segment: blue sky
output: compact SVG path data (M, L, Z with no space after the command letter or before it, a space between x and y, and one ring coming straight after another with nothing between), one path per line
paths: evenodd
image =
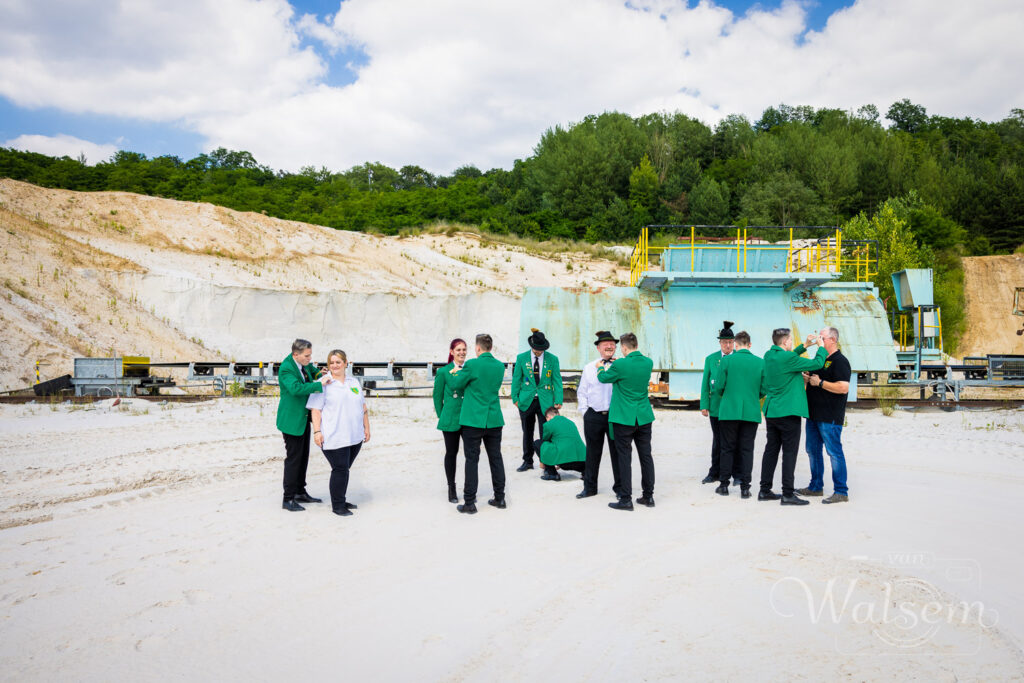
M764 108L781 102L853 109L870 102L883 111L905 96L937 113L997 119L1024 103L1020 89L1006 88L1005 74L1024 70L1024 52L1016 30L1024 21L1024 4L1016 0L931 0L716 1L713 5L679 0L520 0L514 5L463 0L345 0L187 0L172 7L158 0L92 5L69 1L59 14L31 0L11 0L0 11L0 144L55 154L85 152L92 164L119 149L188 158L218 146L251 150L260 162L292 171L306 164L341 169L372 160L399 166L412 162L444 174L465 163L502 168L529 154L545 128L611 109L636 114L678 110L712 124L730 112L756 118Z

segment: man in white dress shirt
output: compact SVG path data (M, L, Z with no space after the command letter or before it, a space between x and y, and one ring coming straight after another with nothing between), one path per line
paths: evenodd
M620 481L620 474L614 447L614 442L609 431L608 414L614 384L600 383L597 379L597 370L602 365L610 366L615 353L618 340L608 331L598 331L595 343L600 358L584 366L577 392L578 408L584 419L584 434L586 445L586 459L584 477L584 488L576 497L581 499L596 495L598 490L598 475L604 444L607 443L610 462L613 474L613 490L618 496Z

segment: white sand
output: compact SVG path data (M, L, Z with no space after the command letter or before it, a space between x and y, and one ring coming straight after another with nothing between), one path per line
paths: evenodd
M462 516L446 501L440 441L427 399L371 399L375 434L354 465L349 498L361 506L353 517L337 518L326 503L294 514L279 509L282 448L271 398L162 406L136 400L115 410L0 406L0 669L2 680L634 680L817 679L1020 680L1024 677L1024 596L1019 525L1024 516L1024 411L882 415L851 411L845 437L850 466L851 504L798 508L718 496L698 482L707 469L710 431L696 412L658 411L654 432L657 508L625 513L607 509L611 473L605 461L599 497L578 501L575 474L556 484L539 480L537 471L518 474L520 431L513 407L506 403L505 458L510 509ZM981 601L987 626L943 623L914 647L897 647L875 623L857 623L850 614L813 625L798 579L817 597L832 578L858 581L852 602L883 606L886 581L908 597L934 596L943 605ZM314 450L309 471L310 492L327 497L328 465ZM481 503L490 492L488 469L481 465ZM797 485L807 483L807 459L801 454ZM953 561L968 563L966 573L942 572ZM757 477L763 428L757 440Z

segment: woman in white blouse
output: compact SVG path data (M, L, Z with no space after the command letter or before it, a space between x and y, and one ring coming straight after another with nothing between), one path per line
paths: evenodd
M346 501L346 495L350 469L364 442L370 441L370 427L367 410L359 383L352 377L346 377L347 357L344 351L335 349L328 354L328 371L320 380L324 385L324 392L311 394L306 406L311 412L314 442L322 449L332 468L330 480L330 492L334 514L348 517L357 506Z

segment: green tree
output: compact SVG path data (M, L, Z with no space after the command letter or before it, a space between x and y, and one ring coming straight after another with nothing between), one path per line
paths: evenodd
M658 197L659 181L657 173L646 153L642 158L639 165L634 168L629 178L629 202L633 215L635 224L639 227L652 222L658 206Z
M922 106L914 104L908 99L904 98L892 104L886 113L886 118L892 122L895 129L908 133L916 133L922 129L927 121L926 109Z
M828 213L815 192L791 174L782 172L775 174L765 181L752 184L741 199L741 215L754 225L810 225L819 224Z
M730 208L728 187L725 183L721 184L711 178L706 177L702 179L688 196L689 214L689 222L693 224L714 225L730 225Z

